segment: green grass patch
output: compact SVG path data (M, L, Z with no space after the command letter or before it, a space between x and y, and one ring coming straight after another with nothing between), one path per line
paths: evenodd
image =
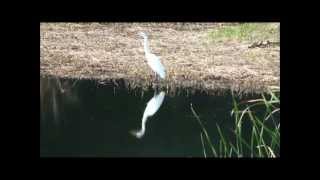
M213 30L209 31L209 39L215 42L219 42L230 41L234 40L237 41L262 41L266 40L279 42L280 34L279 28L280 24L278 23L240 23L238 24L229 24L231 25L226 24Z

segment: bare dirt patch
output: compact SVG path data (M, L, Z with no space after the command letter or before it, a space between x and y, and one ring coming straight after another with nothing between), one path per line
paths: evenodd
M40 23L40 72L42 76L53 76L82 79L97 79L101 81L118 80L122 79L132 87L140 87L147 88L153 84L160 87L166 87L172 90L179 88L187 88L209 92L229 89L241 92L258 92L265 91L268 86L279 86L280 80L280 46L275 46L264 48L249 48L250 42L227 41L220 43L213 43L208 36L209 31L222 25L224 23ZM147 64L144 55L142 39L136 34L141 31L146 32L149 36L149 41L151 52L159 56L167 71L166 80L155 83L154 74Z

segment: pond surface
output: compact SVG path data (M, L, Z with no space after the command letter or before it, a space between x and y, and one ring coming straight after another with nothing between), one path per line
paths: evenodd
M164 91L154 91L128 90L122 87L107 83L103 85L96 81L86 80L71 80L52 78L40 78L40 157L47 157L204 157L200 134L201 128L190 108L191 103L215 143L218 135L216 123L226 132L226 136L232 137L232 130L234 126L234 119L230 115L233 106L231 93L217 96L211 96L201 93L189 94L183 93L173 96L168 94ZM141 121L145 113L145 124ZM142 133L143 124L146 130ZM137 137L137 132L141 133Z

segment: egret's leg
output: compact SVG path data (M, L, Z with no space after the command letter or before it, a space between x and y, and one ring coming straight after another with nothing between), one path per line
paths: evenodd
M156 82L157 84L157 76L156 72L154 72Z
M157 88L155 88L154 92L154 96L156 96L157 92Z

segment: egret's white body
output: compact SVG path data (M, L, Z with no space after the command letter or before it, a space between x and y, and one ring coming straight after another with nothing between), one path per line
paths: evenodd
M166 75L164 66L162 64L159 57L158 57L150 52L149 46L148 43L148 38L146 34L142 32L141 32L138 34L144 38L144 46L145 56L147 60L148 65L150 66L152 70L156 73L163 79L165 79L165 75Z
M147 108L146 106L143 116L141 125L141 129L138 131L131 131L132 134L138 138L140 138L144 135L145 131L145 125L148 117L153 116L158 110L162 104L165 96L165 92L163 91L153 97L147 104Z

